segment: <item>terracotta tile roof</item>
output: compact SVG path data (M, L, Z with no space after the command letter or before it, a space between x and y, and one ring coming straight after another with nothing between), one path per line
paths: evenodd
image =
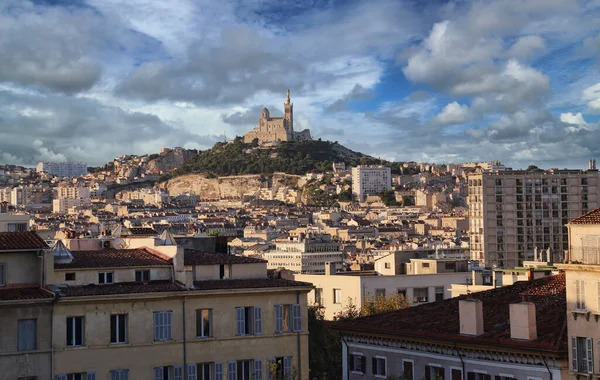
M128 229L131 234L131 235L138 236L152 236L157 235L157 231L151 228L139 227L133 227Z
M167 266L172 265L172 260L161 257L145 249L106 249L91 251L70 251L74 258L71 263L55 263L55 269L97 268L118 267L136 267L159 266Z
M30 231L26 231L24 232L0 232L0 251L25 250L33 250L49 248L45 242L36 232Z
M29 300L38 299L44 299L53 298L52 294L45 291L40 288L8 288L6 289L0 289L0 301L9 301L24 300L31 299Z
M281 279L273 279L266 278L262 279L244 279L218 280L196 281L194 283L195 290L207 290L230 289L268 288L289 287L313 287L314 284L303 282Z
M185 249L184 254L184 265L209 265L232 264L241 264L262 263L267 262L264 260L241 256L225 254L204 252L190 249Z
M437 302L420 305L397 311L336 323L335 328L340 330L379 333L417 338L448 340L488 345L552 351L567 351L566 328L566 299L565 274L560 274L531 281L518 282L513 285L482 292L472 293L471 298L480 299L483 303L484 334L476 337L461 335L459 331L459 300L466 299L466 295ZM509 311L509 304L521 302L524 297L535 304L537 324L538 339L530 341L513 340L510 336Z
M104 295L154 293L180 291L185 289L178 283L172 282L169 280L161 280L159 281L151 281L147 283L128 282L100 285L71 286L59 289L61 297L103 296Z
M581 216L570 221L569 224L600 224L600 208L598 208L590 211Z

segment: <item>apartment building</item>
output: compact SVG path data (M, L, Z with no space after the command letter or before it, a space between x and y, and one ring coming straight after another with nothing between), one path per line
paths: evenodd
M567 307L566 311L569 349L570 379L593 378L600 376L600 332L598 328L600 310L600 209L595 209L573 220L567 225L569 232L569 250L566 263L557 265L557 267L565 271L567 291Z
M31 216L26 214L22 214L8 213L8 202L0 202L0 232L16 232L29 231L30 227Z
M8 378L70 380L121 379L188 380L211 379L267 379L271 368L275 368L279 376L308 379L308 342L306 294L311 288L310 284L267 277L266 261L256 259L188 250L167 239L156 239L154 245L127 249L104 248L103 242L80 244L85 250L68 250L61 241L51 250L44 246L27 246L31 255L19 245L26 233L32 241L38 236L33 232L0 234L0 261L6 270L9 288L0 290L0 307L11 308L11 313L0 313L0 362L0 367L12 370ZM3 255L7 242L18 245L7 247L13 252ZM35 359L40 356L36 365L23 365ZM78 246L71 241L67 246Z
M64 198L59 198L52 201L52 206L53 213L58 213L63 214L69 212L69 208L70 209L74 207L87 206L91 206L91 198L82 199Z
M36 167L36 170L38 173L45 172L52 175L60 177L74 177L85 176L87 173L87 162L50 162L46 161L44 162L39 162Z
M56 198L61 199L86 199L91 197L90 193L90 189L88 187L76 186L60 186L56 188Z
M520 282L514 285L385 313L334 324L334 328L342 333L343 380L355 380L369 378L398 378L412 380L424 379L479 380L555 380L568 379L568 364L565 292L565 275L561 274L532 281Z
M391 169L389 167L379 166L358 166L352 168L352 192L359 202L364 202L366 197L370 195L377 195L385 190L391 189L392 187Z
M335 271L343 269L344 257L338 242L332 240L330 235L324 234L316 234L308 233L308 236L302 232L298 237L273 241L276 249L263 253L262 258L268 262L268 269L284 268L297 273L316 274L325 273L325 263L331 263L335 266Z
M550 250L552 261L556 262L561 261L568 246L568 234L566 224L573 219L600 205L600 183L598 171L594 169L582 171L574 170L551 170L545 171L501 171L493 173L477 174L468 176L469 228L471 240L471 258L482 262L485 266L516 267L522 265L523 260L534 260L534 250Z

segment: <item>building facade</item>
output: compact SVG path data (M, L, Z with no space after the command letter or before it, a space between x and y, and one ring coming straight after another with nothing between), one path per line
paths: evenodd
M578 171L574 170L549 170L541 172L521 171L500 171L495 173L470 175L468 179L469 227L471 242L471 258L479 261L488 266L511 267L521 266L524 260L533 260L535 250L542 251L550 250L552 261L561 261L568 248L568 234L566 224L573 219L600 205L600 182L597 170Z
M383 191L391 189L392 187L391 169L389 167L379 166L358 166L353 168L352 169L352 191L354 196L362 203L368 195L377 195Z
M37 163L36 170L38 173L43 172L56 176L61 177L74 177L85 176L87 173L87 162L53 162L45 161Z
M268 268L273 269L284 268L297 273L318 274L325 273L327 263L333 265L333 271L342 270L344 259L338 242L331 240L330 235L320 235L314 236L310 233L307 238L303 235L296 238L277 240L274 241L275 246L274 250L263 253L262 257L268 262Z
M271 117L269 110L265 108L262 109L260 118L256 127L251 131L247 132L244 136L244 143L252 143L256 138L260 144L270 143L274 143L282 141L296 141L311 140L310 130L306 129L300 132L294 132L293 105L291 102L289 88L284 106L284 117Z

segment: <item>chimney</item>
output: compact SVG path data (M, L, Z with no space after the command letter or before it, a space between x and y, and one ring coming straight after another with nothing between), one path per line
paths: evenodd
M537 339L537 332L536 317L535 304L530 302L520 302L522 303L511 304L509 305L510 309L510 330L512 339L527 340L533 340Z
M8 203L6 202L0 202L0 214L6 214L8 211Z
M336 267L336 263L326 262L325 265L325 275L335 275L337 271Z
M470 299L459 300L459 315L460 333L464 335L479 336L484 333L483 320L483 303L479 299Z

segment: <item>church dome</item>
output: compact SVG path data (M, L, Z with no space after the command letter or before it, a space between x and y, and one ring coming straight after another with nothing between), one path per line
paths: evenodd
M266 107L262 109L261 113L261 117L262 119L266 119L270 118L270 114L268 109Z

